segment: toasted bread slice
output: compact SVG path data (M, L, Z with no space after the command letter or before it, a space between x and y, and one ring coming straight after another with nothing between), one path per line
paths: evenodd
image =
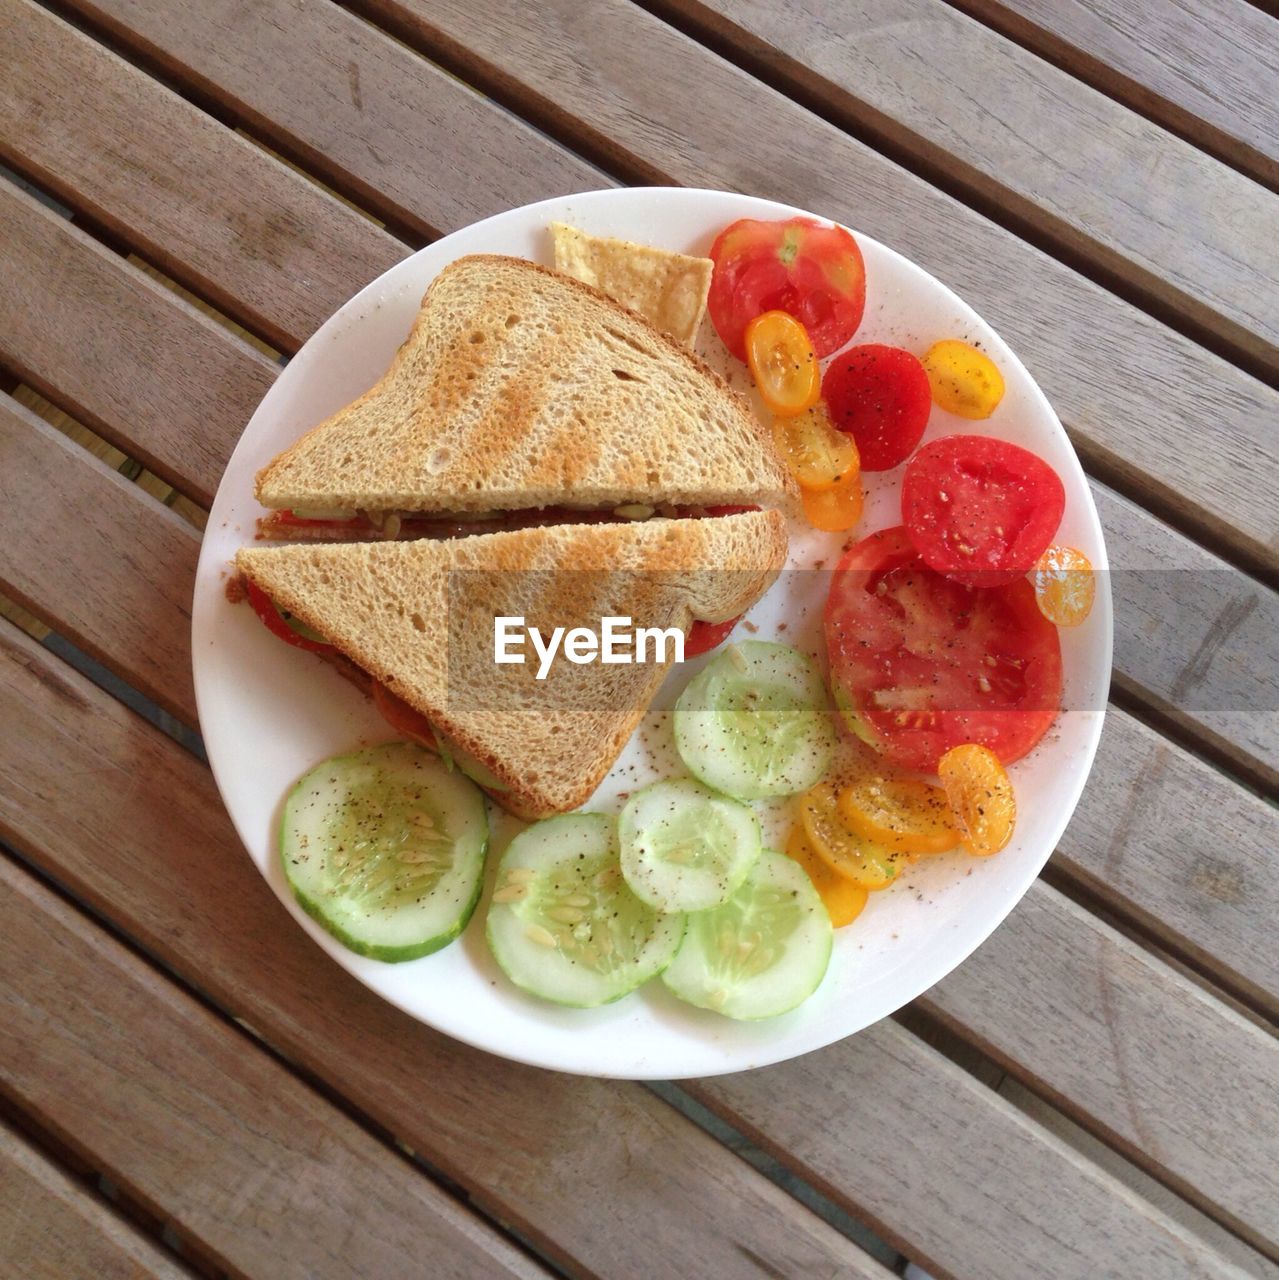
M523 666L495 663L495 617L521 617L548 638L555 627L599 629L603 616L631 618L635 627L688 629L694 619L720 622L744 612L765 591L786 559L785 520L774 510L724 516L614 524L546 526L451 540L251 547L238 551L236 565L245 576L429 720L439 732L493 775L495 799L520 816L532 818L568 811L585 802L613 764L651 702L675 655L671 643L660 662L576 665L560 653L539 681L537 655L528 644Z
M370 391L302 437L257 475L256 495L271 508L437 512L515 510L565 504L598 510L636 502L655 506L780 505L794 488L767 432L743 398L679 343L589 285L518 258L473 254L446 267L430 285L411 333L385 375Z

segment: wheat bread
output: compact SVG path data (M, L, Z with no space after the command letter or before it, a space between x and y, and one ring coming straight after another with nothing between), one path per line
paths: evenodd
M745 400L693 354L635 313L582 282L522 259L474 254L445 267L428 288L412 330L384 377L367 393L305 435L257 474L256 497L276 509L351 509L460 512L521 509L565 504L597 510L637 502L653 505L785 505L795 489L764 427Z
M536 679L537 659L530 646L525 665L497 665L494 660L494 617L520 616L547 636L555 626L598 628L602 616L630 616L635 626L688 628L693 619L720 622L743 612L761 596L786 560L785 519L774 510L723 516L616 524L545 526L451 540L249 547L237 553L236 566L246 577L427 718L452 743L481 763L501 783L495 797L509 810L529 819L567 811L585 802L613 764L651 702L673 659L642 664L576 665L558 656L544 681Z

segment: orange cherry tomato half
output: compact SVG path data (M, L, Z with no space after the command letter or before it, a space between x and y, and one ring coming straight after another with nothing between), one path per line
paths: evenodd
M840 790L838 800L840 814L848 826L858 834L885 847L911 854L937 854L955 848L960 839L945 792L939 787L921 780L871 774L857 779Z
M775 444L793 476L803 489L821 491L829 489L848 476L860 474L860 462L855 442L846 434L835 429L824 404L820 402L796 416L774 416L772 427Z
M1033 579L1036 601L1041 612L1050 621L1061 627L1078 626L1088 617L1094 603L1096 584L1091 563L1083 553L1071 547L1055 544L1045 551L1036 564Z
M1005 384L999 369L989 357L969 344L956 339L944 339L933 344L921 360L929 381L934 402L944 410L967 419L984 419L991 416L1004 396Z
M871 891L885 888L896 879L902 855L865 840L849 829L839 812L836 788L831 782L822 782L798 799L798 812L803 832L814 850L832 870Z
M856 471L848 474L830 488L823 490L812 490L801 487L801 500L806 518L815 528L829 532L844 532L854 527L862 518L864 498L860 472Z
M745 336L747 362L762 398L770 411L782 416L797 415L812 407L820 397L821 370L808 334L803 325L785 310L769 310L754 318L746 327Z
M1012 783L997 756L987 748L976 744L963 744L946 752L938 763L938 773L961 834L962 846L974 856L989 856L997 853L1007 845L1013 833L1016 819L1016 804Z
M805 835L802 826L798 823L793 826L787 841L786 853L804 868L822 900L835 927L842 927L852 922L863 910L868 899L868 889L833 870L815 851Z

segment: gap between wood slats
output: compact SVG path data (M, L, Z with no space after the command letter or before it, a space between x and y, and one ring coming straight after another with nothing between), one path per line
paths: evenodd
M494 1231L556 1275L569 1274L536 1249L527 1238L474 1202L464 1189L325 1082L279 1050L270 1040L223 1008L204 991L138 943L112 919L91 907L67 886L6 842L0 842L0 855L18 865L77 914L93 922L144 966L162 975L253 1048L278 1063L337 1110L373 1136L398 1159L406 1162L466 1211L479 1217ZM61 1139L6 1098L3 1106L19 1117L23 1126L50 1146L61 1146ZM149 1229L161 1221L140 1202L124 1197L130 1216ZM193 1253L184 1259L210 1274L220 1274L220 1270ZM93 1161L77 1155L82 1166L93 1167Z
M936 149L923 142L916 145L876 124L869 113L835 104L819 80L800 65L748 33L742 32L693 0L631 0L638 5L728 61L972 209L1117 296L1272 387L1279 387L1279 365L1240 344L1123 273L1120 269L1107 266L1092 253L1069 245L1067 235L1012 209L999 191L988 192L935 157Z
M1174 99L1170 91L1143 82L1113 59L1109 60L1039 23L1004 0L944 0L948 4L988 26L1007 39L1071 75L1273 191L1279 192L1279 160L1228 129ZM1240 8L1273 14L1275 6L1239 0ZM1158 20L1157 9L1147 15L1147 20ZM1279 32L1274 37L1279 48Z

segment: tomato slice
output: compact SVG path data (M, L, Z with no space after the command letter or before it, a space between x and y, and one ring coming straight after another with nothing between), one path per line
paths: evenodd
M903 349L881 344L864 344L841 353L829 366L823 378L822 393L836 427L854 436L860 455L863 470L886 471L906 460L921 440L931 411L932 395L928 377L919 359Z
M937 854L953 849L959 840L946 794L941 788L919 779L870 774L857 778L840 790L838 800L840 813L849 827L860 835L885 847L912 854Z
M795 823L787 840L785 853L804 868L827 909L834 927L846 926L859 916L868 901L869 891L865 887L833 870L815 851L805 835L802 824Z
M844 475L835 485L823 490L801 489L801 501L806 518L814 527L827 532L845 532L858 524L863 514L864 496L860 473L855 470Z
M1073 627L1082 624L1091 611L1095 597L1096 582L1091 563L1083 553L1071 547L1054 544L1045 551L1036 564L1033 581L1037 602L1043 615L1058 626Z
M428 719L378 681L373 681L371 693L376 708L394 731L402 737L412 740L433 751L439 751L438 740Z
M871 891L885 888L895 880L905 857L897 852L863 839L849 829L839 812L835 784L826 780L798 798L798 811L802 830L811 847L834 872Z
M938 763L938 771L953 813L962 833L962 842L966 851L975 856L991 856L1005 848L1012 836L1016 819L1016 803L1012 784L998 758L988 748L975 744L964 744L951 748Z
M820 366L807 333L802 324L784 310L770 310L758 316L748 324L745 333L747 362L764 404L774 413L783 416L795 416L812 407L820 397L821 381Z
M716 238L709 253L715 264L707 306L713 325L729 350L740 360L747 360L745 332L751 321L766 311L781 310L795 317L805 327L818 359L836 352L851 339L861 321L865 304L865 266L854 237L842 227L822 224L813 219L798 217L779 221L743 219L729 225Z
M1001 402L1005 389L1004 380L996 364L986 355L969 344L956 339L945 339L933 344L923 358L922 363L928 376L934 401L944 410L968 419L984 419L990 417Z
M710 651L725 641L743 615L738 616L721 623L711 623L695 619L685 640L684 653L685 660Z
M246 591L247 597L256 614L272 633L290 645L312 652L324 654L336 653L335 647L324 640L309 628L279 609L267 594L253 582L246 580Z
M825 613L825 632L837 705L847 726L897 765L932 773L944 752L965 742L985 745L1007 764L1025 755L1043 737L1061 707L1062 669L1058 631L1039 611L1031 584L1024 578L996 588L975 588L932 571L921 561L904 527L877 532L848 550L834 572Z
M848 474L860 472L860 461L855 443L850 436L835 429L824 404L818 403L797 416L775 416L772 423L774 441L780 454L801 488L816 491L832 488Z
M987 587L1009 582L1028 573L1051 542L1065 509L1064 486L1052 467L1032 452L1006 441L974 435L954 435L932 441L918 452L905 471L902 489L902 517L913 544L927 565L959 581Z

